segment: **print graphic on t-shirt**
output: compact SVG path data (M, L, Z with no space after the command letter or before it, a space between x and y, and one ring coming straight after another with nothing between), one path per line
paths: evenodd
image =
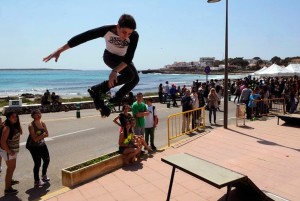
M126 40L122 40L118 37L111 36L109 40L107 41L110 43L120 48L126 48L124 47L129 46L129 42Z
M106 49L111 53L120 56L124 56L126 54L128 47L130 43L130 41L129 39L123 40L121 40L119 36L109 31L104 36L106 43Z

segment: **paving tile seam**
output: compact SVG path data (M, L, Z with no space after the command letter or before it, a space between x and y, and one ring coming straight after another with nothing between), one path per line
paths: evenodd
M231 145L232 147L232 144L227 143L223 141L219 141L221 140L218 138L216 139L214 139L214 143L210 143L211 145L215 145L215 141L216 143L217 141L222 142L221 145L224 146L225 146L225 144ZM240 143L236 145L244 148L240 150L246 149L245 148L245 146L253 148L252 147L254 146L252 146L247 143ZM273 147L269 146L267 146L263 148L267 148L265 149L268 150L275 151L273 149L275 148ZM290 149L292 148L288 147L284 147L283 145L284 148ZM282 147L281 144L280 147ZM259 152L261 151L259 150L258 150ZM294 151L298 151L296 150L294 150ZM293 151L293 147L292 149Z
M183 139L178 142L175 142L173 145L172 143L170 147L175 148L175 149L183 146L195 140L204 136L205 136L211 132L212 131L204 131L206 132L199 133L194 136L187 139Z

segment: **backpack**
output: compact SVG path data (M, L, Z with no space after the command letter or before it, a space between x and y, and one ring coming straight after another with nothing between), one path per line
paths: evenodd
M155 109L155 106L153 106L153 120L154 120L156 125L158 125L158 118L157 116L156 120L155 122L155 117L154 113Z

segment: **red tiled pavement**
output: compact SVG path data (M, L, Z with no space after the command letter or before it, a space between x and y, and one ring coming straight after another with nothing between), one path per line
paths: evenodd
M188 142L183 142L165 150L157 153L130 167L125 167L97 179L91 182L54 197L48 200L55 201L80 200L102 200L106 201L113 200L131 201L152 200L158 201L166 199L171 172L172 167L160 161L161 157L177 153L188 153L241 173L246 175L261 189L266 190L282 197L295 201L300 200L300 128L277 125L277 119L273 118L265 121L246 122L247 128L243 127L229 126L229 129L217 128L200 137L197 136ZM221 189L217 189L189 175L177 170L175 174L171 200L182 201L190 200L211 201L221 200L226 192L225 188Z

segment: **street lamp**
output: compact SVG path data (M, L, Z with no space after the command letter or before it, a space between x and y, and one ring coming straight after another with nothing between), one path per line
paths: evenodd
M224 78L224 128L227 129L228 121L228 0L226 0L226 13L225 38L225 61ZM209 0L206 2L211 3L215 3L220 1L222 0Z

